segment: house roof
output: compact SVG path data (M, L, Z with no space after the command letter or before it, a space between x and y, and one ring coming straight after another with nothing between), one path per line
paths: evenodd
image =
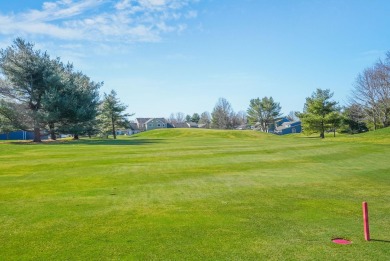
M165 118L136 118L136 122L137 121L139 125L142 125L150 121L155 119L160 121L164 123L166 123L167 122Z
M135 130L139 130L138 125L135 123L130 123L130 129Z
M142 125L143 124L151 118L136 118L136 121L139 122L137 123Z
M186 123L188 124L190 128L198 128L198 124L195 122L190 122Z
M277 131L281 131L281 130L293 127L301 124L301 121L294 121L292 122L285 122L281 125L277 127L276 128Z
M166 123L166 120L163 118L151 118L144 123L148 123L154 120L161 121L159 122Z
M189 123L183 122L179 123L175 123L174 126L176 128L188 128L191 127L187 124Z

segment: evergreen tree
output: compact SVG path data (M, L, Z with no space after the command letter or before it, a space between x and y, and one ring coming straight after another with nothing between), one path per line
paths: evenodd
M198 113L194 113L191 118L191 121L197 123L198 123L200 119L200 115Z
M250 100L250 104L247 111L248 117L249 122L254 125L257 123L259 123L261 131L265 132L269 131L270 126L274 124L276 118L280 116L281 107L280 107L279 103L274 102L273 98L264 97L261 100L258 98Z
M333 127L337 117L335 113L338 111L337 106L337 102L330 100L334 94L328 89L326 90L318 89L312 95L311 97L307 97L303 112L301 113L297 112L297 116L301 119L302 123L303 131L308 134L313 133L320 133L320 138L325 138L325 131Z
M352 134L364 132L368 131L368 128L366 124L366 113L364 110L363 106L362 106L358 104L354 103L344 108L343 115L343 121L348 127L348 132Z
M104 97L101 106L101 113L100 118L103 132L111 132L115 140L116 138L116 127L122 127L126 128L129 126L129 122L127 118L134 114L130 114L124 113L128 106L120 102L119 98L115 97L117 96L116 91L112 90L109 94L104 93Z
M73 65L69 64L64 67L61 63L57 63L57 74L58 78L55 85L53 85L51 89L45 93L42 103L44 112L44 118L49 127L52 139L55 139L55 132L59 131L72 134L77 140L79 136L81 134L91 133L91 126L95 125L99 102L99 89L103 83L96 83L92 81L85 75L81 72L74 72Z
M41 142L41 137L40 132L42 125L41 118L42 102L42 98L45 92L50 88L53 79L52 77L54 72L51 69L49 55L38 50L34 50L34 45L25 41L20 38L17 38L12 46L9 47L0 51L0 70L6 78L8 85L6 86L2 86L2 93L8 97L24 104L26 108L30 111L33 120L34 142Z
M11 131L20 129L24 130L28 130L31 125L32 120L26 109L23 104L10 102L4 99L0 99L0 132L3 132L7 133Z

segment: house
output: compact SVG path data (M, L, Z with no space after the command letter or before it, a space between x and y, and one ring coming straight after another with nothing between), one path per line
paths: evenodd
M131 135L139 133L140 131L138 127L137 123L130 123L130 125L128 129L117 129L116 131L116 135Z
M163 128L198 128L198 124L194 122L171 123L166 120L167 119L161 118L136 118L136 120L135 124L138 131L144 131Z
M246 130L251 129L251 126L247 124L243 124L238 126L234 129L239 130Z
M194 122L180 122L182 123L177 123L173 124L174 128L198 128L198 124Z
M277 125L273 132L274 133L280 135L290 134L295 133L301 133L302 131L301 121L283 121L280 123L281 122L277 122Z
M138 129L138 130L143 131L157 129L163 128L167 128L167 124L168 126L166 119L162 118L136 118L136 122Z
M130 123L130 129L128 131L128 135L136 134L140 132L140 128L139 130L137 123Z

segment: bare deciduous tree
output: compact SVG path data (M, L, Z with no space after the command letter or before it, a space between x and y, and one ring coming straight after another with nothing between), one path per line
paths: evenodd
M234 126L232 121L234 114L234 112L230 103L224 98L219 98L219 99L213 110L211 123L213 128L222 129L230 129Z
M374 129L390 126L390 52L388 52L385 61L380 60L375 63L373 67L366 68L363 72L358 75L352 93L351 104L359 105L364 109L368 123L371 124Z
M204 124L206 129L210 127L211 120L211 116L209 112L207 111L203 112L200 116L200 118L198 123L200 124Z
M186 115L182 112L179 112L175 113L171 113L169 117L168 121L173 124L182 123L184 123L186 120Z
M233 127L236 128L242 125L246 125L247 123L247 115L245 111L240 111L236 113L235 112L233 119Z

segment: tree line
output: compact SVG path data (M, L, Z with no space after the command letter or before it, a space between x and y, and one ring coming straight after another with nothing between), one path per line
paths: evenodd
M104 82L94 82L86 75L80 71L76 71L71 63L64 64L58 57L53 59L45 52L34 49L34 45L18 37L12 45L5 49L0 50L0 114L0 132L8 132L18 129L34 131L34 142L40 142L42 129L49 131L51 139L56 139L56 133L70 133L77 140L80 134L89 136L100 134L107 136L111 133L115 139L117 127L130 128L128 117L132 115L125 113L127 106L120 101L114 90L100 98L99 91ZM287 117L292 121L299 119L302 123L303 132L307 134L318 133L321 138L325 138L325 132L332 131L336 134L336 130L353 134L390 126L390 51L383 60L379 60L372 66L367 68L357 76L347 105L341 107L336 101L332 100L333 94L329 89L317 89L311 96L307 97L302 112L291 112ZM259 131L268 132L275 127L275 122L282 116L280 104L271 97L251 98L247 111L234 112L231 103L224 98L219 98L211 113L206 111L200 114L186 115L180 112L171 114L167 121L172 123L193 122L201 124L206 128L225 129L233 129L248 125L255 126Z
M7 132L17 129L34 131L34 142L40 142L42 129L49 130L51 139L56 139L56 133L66 133L73 134L74 138L78 139L79 135L93 135L99 133L115 133L115 126L128 124L125 112L127 106L121 103L117 97L115 91L104 95L103 99L100 99L99 91L104 82L94 82L86 75L80 71L76 71L71 63L64 64L59 58L52 59L47 53L34 49L34 45L18 37L12 45L5 49L0 50L0 71L2 76L0 80L0 132Z
M317 132L321 138L325 138L325 132L333 132L335 136L336 131L353 134L390 126L390 52L388 52L384 60L379 60L372 66L365 69L357 76L350 95L348 98L349 102L344 106L340 106L338 102L332 99L334 93L327 89L318 89L313 92L311 96L307 97L302 112L291 112L286 116L291 121L300 120L302 124L303 132L309 135ZM241 111L237 113L233 112L232 105L224 98L219 98L211 114L206 111L199 116L196 112L192 116L181 113L172 114L169 120L174 121L180 120L185 121L192 121L206 124L206 127L220 129L233 129L246 124L257 127L260 131L266 132L275 127L275 122L282 116L280 103L276 102L272 97L266 97L251 99L248 108L246 112Z

